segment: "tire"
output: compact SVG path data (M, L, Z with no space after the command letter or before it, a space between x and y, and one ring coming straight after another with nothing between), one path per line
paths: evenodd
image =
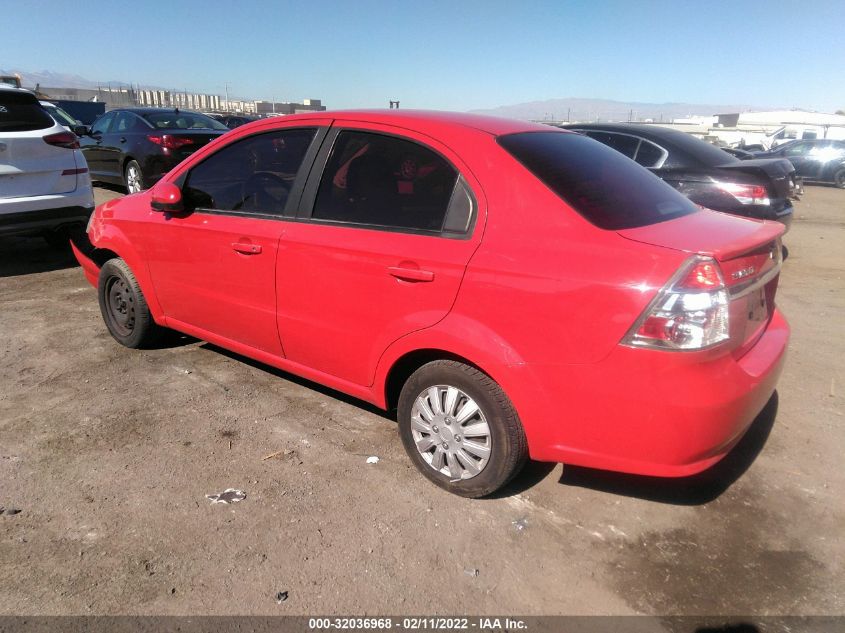
M119 258L113 258L105 263L101 268L98 281L98 298L102 317L111 336L124 346L131 348L150 347L159 337L162 330L154 321L136 278L125 261Z
M124 170L124 183L128 194L137 193L147 188L139 163L134 160L129 160L126 164Z
M845 189L845 168L841 168L834 174L833 178L833 182L836 187L840 188Z
M527 444L524 432L516 411L501 387L487 375L476 368L452 360L437 360L422 366L411 375L402 388L397 411L400 436L406 451L413 462L423 475L440 487L459 496L477 498L491 494L509 482L519 471L527 459ZM474 403L478 411L470 415ZM465 438L461 431L472 434Z

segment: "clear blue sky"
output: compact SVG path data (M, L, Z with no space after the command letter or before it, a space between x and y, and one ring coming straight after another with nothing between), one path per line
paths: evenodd
M117 80L223 94L227 81L232 95L285 101L319 97L330 107L386 107L388 99L400 99L403 107L463 110L560 97L608 98L626 101L699 103L799 107L829 111L845 108L845 4L844 0L651 2L646 0L568 2L425 0L266 2L170 0L96 1L0 0L0 68L71 73L99 81Z

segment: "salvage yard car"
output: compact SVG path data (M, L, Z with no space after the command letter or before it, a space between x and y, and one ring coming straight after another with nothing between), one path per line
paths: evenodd
M841 140L818 139L816 140L798 140L787 143L767 152L754 152L754 158L785 158L792 163L798 175L808 182L833 184L839 188L845 188L845 141Z
M449 113L362 111L295 115L243 125L190 157L145 193L107 202L96 210L89 227L90 247L74 249L87 278L97 289L102 316L112 337L129 348L153 345L162 328L172 328L396 412L401 439L412 462L433 483L467 498L491 494L515 475L527 457L634 473L674 477L697 473L717 462L736 444L773 393L783 365L790 329L774 303L780 268L781 223L752 220L701 209L637 163L585 136L533 123Z
M91 169L91 177L96 181L125 186L128 193L136 193L148 188L182 160L212 140L229 130L225 125L203 114L175 109L151 108L123 108L110 111L99 117L81 140L81 147Z
M84 227L94 208L93 192L86 162L80 151L77 136L52 118L31 92L10 86L0 88L0 235L41 235L50 245L67 247L69 230Z
M615 149L649 169L694 202L710 209L752 218L776 220L789 227L793 216L793 207L791 201L797 187L795 170L790 162L782 159L741 160L707 142L684 132L654 125L619 123L615 124L572 124L563 127L582 133Z

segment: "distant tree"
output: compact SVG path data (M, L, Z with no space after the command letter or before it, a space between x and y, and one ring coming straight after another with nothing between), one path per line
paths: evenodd
M835 114L840 115L845 115L845 110L837 110Z

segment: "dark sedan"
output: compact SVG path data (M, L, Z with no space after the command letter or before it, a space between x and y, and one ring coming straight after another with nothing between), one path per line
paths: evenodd
M794 169L788 160L740 160L709 143L683 132L654 125L621 124L573 124L562 127L580 132L613 148L646 167L697 204L715 210L751 218L777 220L788 227L791 222L793 209L790 199L795 183Z
M135 193L151 186L181 161L207 143L228 131L226 126L203 114L175 109L147 108L126 108L109 111L95 121L86 135L80 140L81 150L87 159L92 179L98 181L125 186L129 193Z
M754 152L754 158L785 158L792 163L798 175L808 182L830 183L840 188L845 188L845 140L815 139L813 140L797 140L787 143L767 152Z

